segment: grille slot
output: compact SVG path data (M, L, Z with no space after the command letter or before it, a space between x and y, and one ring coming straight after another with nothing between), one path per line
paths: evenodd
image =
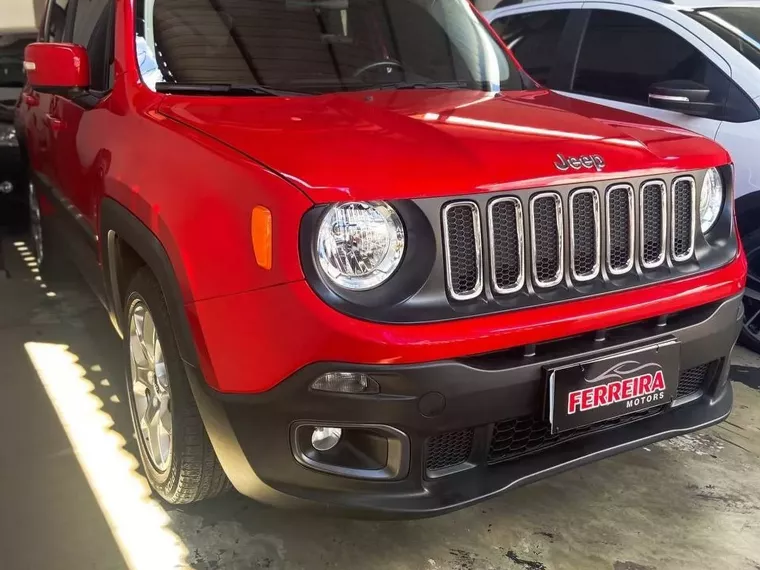
M563 236L562 205L560 196L555 193L541 193L532 197L530 203L531 227L532 265L533 278L536 286L543 288L551 287L561 283L563 276Z
M659 181L650 181L642 185L640 203L640 238L641 260L642 266L648 269L658 267L664 262L665 256L666 232L666 188L664 183Z
M488 205L489 238L491 251L491 277L495 293L506 294L520 290L523 286L525 277L524 272L524 232L522 208L520 200L511 196L494 200Z
M572 277L577 281L587 281L593 279L598 275L600 267L600 227L599 198L594 188L576 190L570 197L570 249Z
M483 287L480 219L477 205L473 202L457 202L446 205L443 210L443 225L447 282L448 288L452 297L457 300L465 300L473 298L480 294Z
M633 189L630 185L622 184L610 187L607 191L606 202L607 226L607 268L611 275L623 275L632 269L634 262L634 212Z
M674 261L679 262L686 261L692 256L694 248L694 234L695 180L690 177L681 177L674 181L672 189L672 230L671 253Z
M427 471L436 471L456 466L466 462L469 458L471 453L474 433L474 429L468 429L459 431L446 433L435 436L427 440L426 447L426 467Z

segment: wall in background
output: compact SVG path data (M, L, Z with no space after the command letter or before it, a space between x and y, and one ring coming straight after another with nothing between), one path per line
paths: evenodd
M0 3L0 41L2 41L2 36L17 34L25 34L37 31L38 24L41 20L44 12L45 0L3 0Z

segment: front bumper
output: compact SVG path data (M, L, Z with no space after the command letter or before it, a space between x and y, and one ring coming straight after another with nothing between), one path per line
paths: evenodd
M730 413L733 395L728 376L731 352L741 327L741 295L729 299L621 327L484 355L409 365L361 365L324 362L305 367L266 393L251 395L220 394L208 387L194 368L188 368L194 393L210 438L229 478L241 493L268 503L338 509L352 514L394 517L431 516L460 508L513 488L588 462L717 423ZM495 464L490 445L497 426L506 420L528 417L542 418L546 399L544 367L611 354L674 338L680 342L681 371L707 364L709 372L700 386L674 402L673 406L635 421L598 430ZM379 425L403 432L408 439L406 463L394 480L372 481L320 472L296 460L291 439L294 427L305 420L316 425ZM310 382L325 371L368 372L380 385L379 395L346 395L309 391ZM466 460L455 469L429 471L430 438L469 429L473 434Z

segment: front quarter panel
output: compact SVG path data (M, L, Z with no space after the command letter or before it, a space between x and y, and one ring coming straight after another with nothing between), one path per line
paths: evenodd
M108 125L100 125L112 132L109 165L104 188L105 194L132 212L160 241L172 262L185 303L258 289L303 278L298 255L298 228L302 215L312 204L301 192L278 176L224 145L200 133L148 110L125 116L109 114ZM269 208L273 218L273 263L270 271L257 266L251 236L251 212L257 204Z

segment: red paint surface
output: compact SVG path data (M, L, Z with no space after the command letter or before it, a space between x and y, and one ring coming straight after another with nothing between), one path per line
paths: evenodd
M634 290L566 303L475 318L421 325L388 325L360 321L338 313L316 298L305 282L298 282L249 293L204 301L187 306L196 335L205 348L203 361L207 380L219 390L233 392L265 391L307 364L320 361L378 364L416 363L475 355L565 337L651 318L720 300L740 293L745 285L746 261L742 255L722 269L702 275Z
M709 274L623 293L516 312L436 324L386 326L348 318L322 303L304 281L297 248L300 219L314 202L456 195L527 188L710 167L730 162L727 153L712 141L648 119L539 91L491 95L470 91L386 91L289 98L231 98L155 94L140 83L135 53L132 2L117 1L114 90L87 112L59 96L37 93L27 87L20 106L32 167L59 188L97 234L101 200L107 196L124 205L158 237L173 264L187 308L205 377L216 388L232 392L264 391L308 363L326 360L373 363L421 362L498 350L630 322L718 300L741 292L746 272L744 258ZM80 47L31 44L25 57L39 65L34 81L84 86L87 68L84 51ZM270 271L257 265L251 241L251 211L261 205L272 211L273 262ZM602 154L608 167L602 172L559 173L552 164L558 151L567 156ZM48 115L63 125L57 131L50 128Z
M53 43L31 43L25 49L25 61L35 65L35 69L26 70L29 83L34 86L41 87L87 88L90 82L88 56L85 48L78 45Z
M243 98L209 98L169 95L162 101L159 112L207 133L239 150L289 179L317 202L439 196L545 186L575 180L581 182L672 171L704 168L729 162L728 154L713 142L692 133L622 112L604 109L605 119L591 118L600 114L600 108L546 91L505 92L499 96L475 91L416 91L335 93L318 97L260 98L254 103ZM607 164L603 172L585 170L571 174L559 172L553 165L557 152L569 156L601 154Z

